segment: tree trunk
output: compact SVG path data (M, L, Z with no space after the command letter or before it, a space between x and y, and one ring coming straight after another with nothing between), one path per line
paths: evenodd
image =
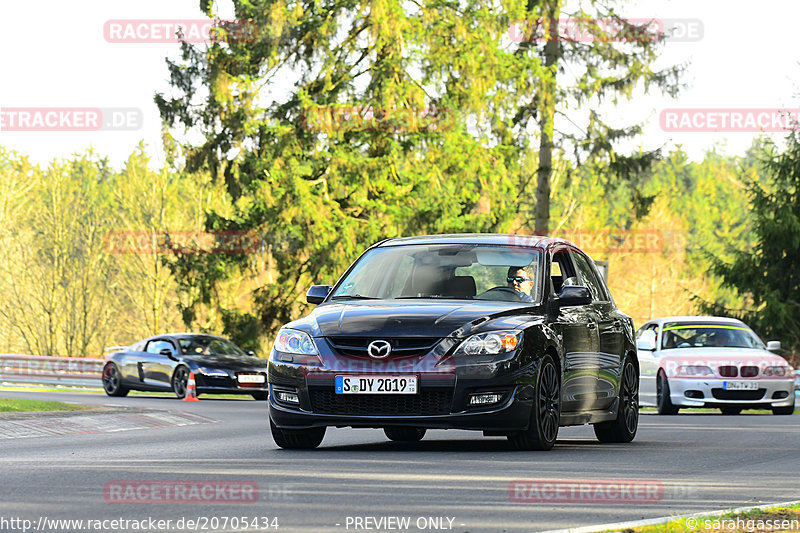
M547 39L544 50L545 56L545 65L549 71L547 78L543 81L542 92L539 102L540 138L539 159L539 165L537 172L536 207L535 212L535 234L540 235L548 235L549 229L552 164L555 100L557 84L557 64L560 52L559 37L559 21L561 0L552 0L547 11L544 27L547 34Z

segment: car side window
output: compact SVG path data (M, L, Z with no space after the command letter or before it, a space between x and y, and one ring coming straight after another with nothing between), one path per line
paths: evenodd
M601 285L589 263L589 261L583 254L574 251L572 255L574 260L578 271L579 271L582 284L588 288L595 302L608 300Z
M558 295L564 285L575 284L574 279L576 275L575 270L569 257L567 250L561 249L553 253L551 262L550 279L553 293Z
M165 340L153 340L148 342L146 350L147 353L158 354L162 350L166 348L173 352L174 352L174 349L170 342Z

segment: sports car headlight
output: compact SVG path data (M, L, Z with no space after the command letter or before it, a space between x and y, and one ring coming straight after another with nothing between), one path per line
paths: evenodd
M278 334L274 344L274 349L280 352L304 355L318 355L317 349L312 339L305 333L300 331L289 329L281 329Z
M708 376L714 374L711 368L707 366L697 365L681 365L678 370L678 374L684 376Z
M514 351L521 341L522 331L494 331L491 332L473 335L469 337L460 344L454 355L464 355L468 356L485 355L494 355L502 353Z
M201 365L197 368L203 375L222 377L227 377L228 373L222 370Z

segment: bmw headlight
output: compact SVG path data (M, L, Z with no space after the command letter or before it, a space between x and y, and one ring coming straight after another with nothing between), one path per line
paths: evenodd
M476 356L481 355L494 355L514 351L521 341L522 331L494 331L491 332L473 335L469 337L460 344L454 355Z
M280 352L304 355L318 355L317 349L313 341L308 334L300 331L289 329L281 329L278 334L274 344L274 349Z

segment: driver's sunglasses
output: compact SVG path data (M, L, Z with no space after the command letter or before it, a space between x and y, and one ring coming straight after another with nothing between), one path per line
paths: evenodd
M533 281L532 279L519 276L509 277L511 276L507 277L507 282L509 283L516 282L520 283Z

